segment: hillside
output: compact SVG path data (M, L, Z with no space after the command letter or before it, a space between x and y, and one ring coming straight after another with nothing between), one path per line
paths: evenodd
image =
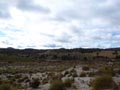
M65 48L57 49L48 49L44 50L30 49L24 49L20 50L22 49L6 48L1 48L0 51L0 60L3 61L9 61L13 60L11 61L17 60L21 61L21 60L25 61L28 60L26 61L33 60L46 60L50 61L59 60L82 60L80 61L89 60L99 60L97 59L102 60L116 60L120 59L120 48L116 48L104 49L97 49L93 48L85 49L81 48L71 49L63 49Z

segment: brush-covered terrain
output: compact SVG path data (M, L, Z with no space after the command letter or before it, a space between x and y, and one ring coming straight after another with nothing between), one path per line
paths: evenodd
M28 49L18 50L20 49L6 48L1 48L0 51L0 90L120 90L120 48L102 49L84 49L80 48L72 49L66 49L62 48L60 49L44 50Z

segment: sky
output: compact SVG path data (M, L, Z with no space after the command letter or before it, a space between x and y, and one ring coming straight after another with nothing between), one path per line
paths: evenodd
M5 48L10 47L22 49L26 48L45 49L69 48L108 48L119 47L120 45L120 0L0 0L0 48Z

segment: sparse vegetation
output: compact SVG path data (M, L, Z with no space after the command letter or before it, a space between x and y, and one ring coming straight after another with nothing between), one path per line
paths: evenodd
M1 84L0 86L0 90L13 90L10 84Z
M72 85L74 81L74 79L68 79L70 78L66 79L65 79L64 83L62 80L56 80L52 81L52 82L50 86L49 90L68 90L65 88L70 88Z
M104 75L105 74L113 76L114 74L113 67L107 66L102 66L101 68L100 66L99 73L100 74Z
M23 90L34 89L38 89L45 90L43 89L50 90L72 90L76 89L81 90L84 88L84 90L90 90L90 89L87 85L91 86L94 90L98 90L111 88L114 90L119 90L118 87L116 89L116 85L119 85L120 81L119 79L120 75L120 62L119 57L120 51L116 50L110 50L112 51L107 50L97 49L83 49L79 48L77 49L70 49L40 50L35 50L29 49L25 50L7 49L0 49L0 90ZM91 82L89 85L89 81Z
M12 81L6 80L0 80L0 90L14 90L21 89L21 85L14 83L10 82Z
M111 76L107 75L103 75L105 76L100 76L95 78L92 82L92 86L93 90L102 90L109 89L113 89L113 84L114 82Z

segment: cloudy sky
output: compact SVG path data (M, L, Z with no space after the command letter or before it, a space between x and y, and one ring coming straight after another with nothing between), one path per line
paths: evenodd
M0 48L12 47L17 48L30 48L41 49L62 48L77 48L81 47L86 48L100 48L119 47L120 45L120 0L0 0Z

